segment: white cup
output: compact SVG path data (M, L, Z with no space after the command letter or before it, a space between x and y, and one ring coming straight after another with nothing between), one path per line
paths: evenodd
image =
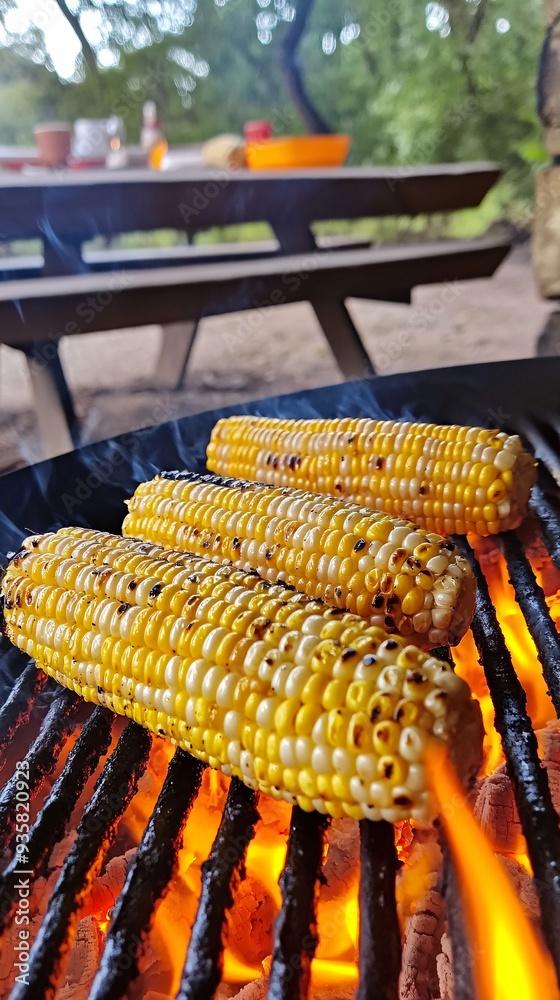
M104 119L89 119L85 118L77 119L74 124L74 135L72 148L74 157L78 159L105 159L111 148L111 141L115 135L117 118L113 117Z

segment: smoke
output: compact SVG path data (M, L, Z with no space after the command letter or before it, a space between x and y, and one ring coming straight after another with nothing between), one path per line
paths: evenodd
M154 426L94 444L0 477L0 571L11 553L18 550L25 535L47 531L71 524L119 533L125 513L124 501L133 493L138 483L162 470L183 469L199 473L206 472L205 452L212 428L220 417L241 413L267 416L302 418L347 416L495 426L499 414L504 416L502 428L515 430L521 416L540 413L548 420L559 412L560 359L548 358L401 374L352 382L256 401L173 420L173 399L163 397L153 411ZM0 682L15 675L24 666L25 657L6 653L6 639L0 645Z

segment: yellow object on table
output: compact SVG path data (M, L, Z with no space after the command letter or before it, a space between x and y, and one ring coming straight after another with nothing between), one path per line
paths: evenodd
M293 168L334 167L343 165L350 147L350 136L343 134L324 134L275 138L255 143L247 143L245 154L249 168L256 170L269 170Z

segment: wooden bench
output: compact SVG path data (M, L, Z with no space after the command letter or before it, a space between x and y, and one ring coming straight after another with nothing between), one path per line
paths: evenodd
M418 246L388 246L231 262L108 272L6 282L0 284L0 326L3 342L26 351L36 399L40 431L48 454L70 449L79 439L71 398L58 358L57 345L60 337L164 323L178 341L185 368L200 317L244 310L263 309L306 300L311 303L339 366L346 378L358 378L374 374L374 369L346 307L347 297L408 303L414 286L491 276L509 251L509 241L481 239L472 241L449 241ZM174 371L175 378L181 380L183 372Z
M232 261L247 261L282 256L282 248L276 239L206 244L195 243L189 244L181 243L167 247L151 247L129 248L112 246L82 250L81 255L85 272L113 271L120 269L135 270L149 268L176 266L198 263L212 264ZM45 277L45 257L38 255L0 255L0 281L6 281ZM371 245L371 241L345 236L317 236L316 241L318 250L362 249Z
M156 323L164 329L154 384L171 389L181 382L201 316L305 299L310 300L343 373L350 377L372 372L372 366L344 304L348 296L408 302L414 285L490 276L507 251L506 243L451 242L419 247L361 247L346 237L315 239L313 225L323 220L346 220L441 213L477 206L501 174L498 166L489 162L442 165L261 172L195 169L166 173L148 170L51 172L32 176L0 175L0 242L39 238L44 246L41 257L14 260L0 259L0 342L21 348L28 358L42 438L48 455L63 451L79 440L72 402L58 354L58 340L63 336ZM210 247L183 245L162 249L121 249L110 244L124 234L170 228L192 240L205 229L256 222L268 222L276 241ZM109 244L104 249L88 249L88 243L100 235ZM86 306L89 296L94 296L96 308Z

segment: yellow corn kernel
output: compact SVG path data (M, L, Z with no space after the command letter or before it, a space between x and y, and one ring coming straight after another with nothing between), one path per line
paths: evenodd
M22 553L10 563L2 581L4 626L8 639L34 657L38 666L86 700L103 705L172 740L189 753L263 791L310 810L316 806L329 816L370 816L371 805L383 819L430 815L430 801L421 766L427 741L471 732L478 749L479 714L465 684L420 650L347 613L333 615L332 609L279 586L264 587L256 576L185 553L169 552L143 542L84 529L64 529L26 542ZM131 579L135 582L123 609L115 595L126 592ZM339 637L308 641L310 637L324 636L334 622ZM465 752L460 760L476 770L476 753ZM94 575L89 571L107 565L112 572ZM254 516L247 496L243 514ZM66 575L73 581L73 590L64 590ZM235 640L223 662L230 635ZM238 627L247 609L244 629Z
M426 530L416 528L411 522L376 511L366 514L363 509L346 501L293 490L275 489L254 483L226 484L215 477L188 474L173 480L163 474L140 486L129 502L129 512L123 524L124 534L150 542L170 544L170 523L175 525L171 543L222 563L231 562L240 567L250 566L270 579L286 581L302 593L377 622L379 595L391 601L390 613L382 615L385 627L408 636L419 645L428 645L433 624L416 633L413 620L420 597L408 595L414 588L410 562L421 558L422 565L437 555L441 567L424 581L424 589L453 577L456 584L452 607L460 613L452 616L448 637L439 625L437 641L455 643L465 631L474 610L472 576L468 563L439 535L428 536ZM220 596L205 613L208 624L216 625L225 613L235 632L243 627L224 606L222 590L215 589L212 597ZM236 640L228 633L215 656L221 665L227 665ZM425 502L425 512L430 521L443 517L443 504L438 498ZM335 619L326 623L322 638L338 640L344 627ZM154 598L159 608L169 610L178 604L176 595L168 596L165 589ZM189 640L194 655L198 656L207 636L196 628ZM390 494L398 469L407 465L402 456L398 456L387 482ZM303 624L301 609L295 609L288 627L299 631ZM382 543L384 556L379 566L369 549ZM253 618L255 629L262 628L261 617L275 617L267 608ZM329 661L318 663L315 669L329 671ZM444 483L445 497L449 496L450 483ZM159 626L154 624L149 627L156 633ZM181 656L189 651L184 643ZM261 515L255 524L256 508ZM193 593L193 602L201 599ZM150 631L145 640L150 644Z

